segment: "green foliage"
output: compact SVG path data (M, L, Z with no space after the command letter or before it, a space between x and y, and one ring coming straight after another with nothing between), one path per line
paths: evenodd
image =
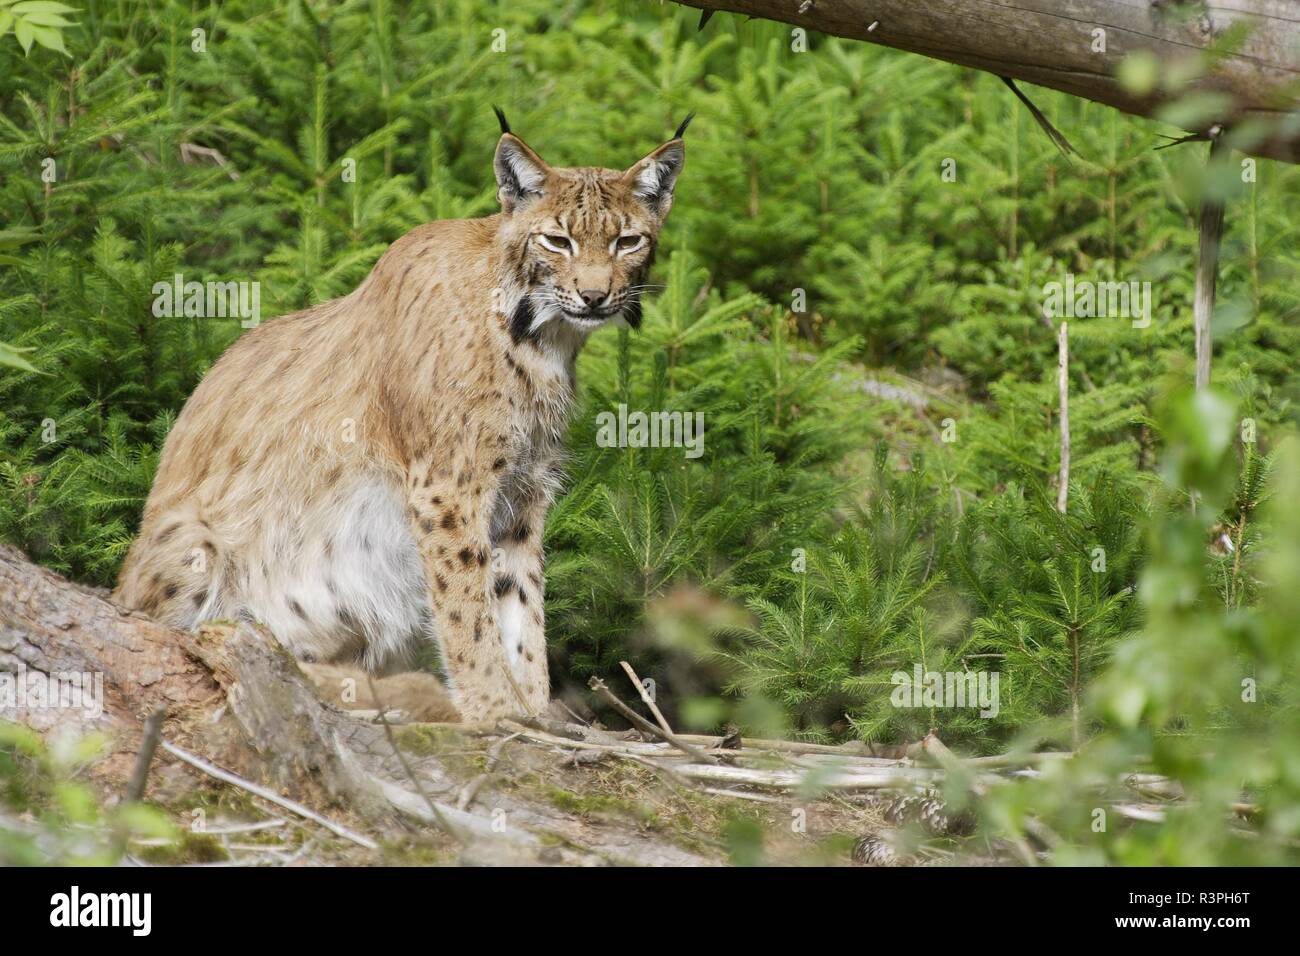
M935 728L944 739L989 748L1005 742L1027 723L1056 716L1077 725L1060 733L1064 746L1085 729L1076 718L1087 684L1121 637L1139 623L1131 596L1142 556L1139 522L1144 497L1140 489L1102 475L1089 485L1074 485L1070 511L1061 515L1041 484L1010 488L957 515L951 494L938 496L924 460L915 460L907 473L892 472L882 445L867 505L824 544L808 555L808 567L776 574L771 596L754 596L748 603L758 622L745 630L742 650L728 654L740 676L734 686L778 701L803 735L822 739L844 720L862 740L911 740ZM998 713L978 718L976 709L897 705L893 688L911 685L917 665L922 673L999 674Z
M79 866L116 864L126 843L132 836L175 839L177 835L173 824L155 808L139 803L125 803L107 810L101 806L93 788L78 777L89 763L104 756L107 741L98 733L79 738L61 737L46 745L31 729L0 720L0 866L62 865ZM12 822L21 813L23 824L15 827Z
M1116 642L1140 623L1132 597L1142 553L1138 521L1144 510L1144 494L1135 484L1117 482L1103 475L1089 485L1072 485L1068 512L1062 515L1040 486L1025 494L1007 493L980 504L962 524L952 556L963 591L977 613L970 629L978 647L999 660L1012 711L1002 716L1011 728L1021 726L1036 715L1069 717L1070 728L1057 742L1076 747L1086 736L1081 716L1085 687L1110 656Z
M25 56L29 54L34 44L67 55L62 29L75 25L63 15L77 12L75 8L50 0L0 0L0 40L12 31Z
M787 340L783 315L766 308L755 295L724 300L685 253L674 253L663 272L667 282L660 296L647 305L641 332L596 338L579 361L579 380L583 387L582 412L571 428L571 487L552 512L547 529L549 634L566 655L563 671L575 678L606 671L631 650L627 638L639 626L646 605L676 583L701 582L717 592L763 587L795 542L826 528L849 483L833 474L837 463L866 436L866 404L834 379L848 345L802 362ZM699 458L686 457L691 449L600 447L600 416L617 416L620 405L629 410L679 412L702 415L704 431Z
M826 737L846 720L863 739L902 738L936 716L909 713L890 706L891 674L919 662L924 670L943 669L960 658L964 642L950 634L936 641L934 616L928 606L944 575L934 566L935 546L945 538L942 513L926 502L930 492L916 472L896 480L885 473L885 455L879 455L874 493L866 511L807 554L806 568L798 559L775 576L773 597L756 594L747 602L757 621L745 634L747 640L735 657L738 688L774 699L790 714L798 732L813 739Z
M1040 780L1000 795L990 813L1000 826L1023 835L1032 814L1056 834L1058 861L1141 865L1296 864L1300 816L1296 812L1300 781L1295 772L1300 661L1293 625L1300 579L1300 530L1294 508L1283 502L1295 495L1299 461L1294 437L1277 448L1279 488L1271 502L1264 490L1269 463L1233 436L1234 407L1220 392L1173 394L1162 417L1169 438L1157 517L1148 530L1151 557L1141 576L1138 593L1145 612L1144 627L1116 648L1111 662L1092 688L1089 711L1103 727L1074 761L1049 767ZM1131 826L1097 797L1097 782L1117 779L1144 760L1152 773L1169 775L1182 783L1187 801L1167 810L1164 824ZM1242 579L1260 590L1257 606L1241 606ZM1232 824L1244 809L1258 831L1248 835ZM1205 546L1228 535L1236 551ZM1253 527L1259 513L1269 515L1270 522ZM1259 545L1236 547L1253 536Z
M911 740L933 727L948 741L987 752L1030 739L1064 747L1092 738L1097 757L1034 791L1037 812L1087 859L1190 863L1251 857L1218 814L1247 780L1276 841L1295 838L1295 653L1284 624L1300 589L1280 442L1295 419L1293 357L1300 349L1299 168L1262 161L1248 180L1233 161L1205 172L1203 145L1156 152L1159 126L1045 90L1031 95L1085 155L1067 163L997 79L871 45L815 36L797 53L786 26L719 15L701 34L694 11L650 3L450 0L91 4L83 12L42 0L0 1L0 539L80 581L110 585L132 534L168 427L212 361L242 332L237 320L155 317L153 284L174 278L259 282L264 319L351 291L388 243L421 222L494 212L492 102L549 162L627 167L697 111L642 331L599 333L581 359L568 488L547 524L547 624L555 674L576 683L633 659L672 717L716 730L725 720L822 739ZM1183 848L1171 852L1160 826L1096 841L1071 790L1097 768L1117 772L1139 754L1192 779L1203 808L1171 822ZM1060 461L1055 319L1044 315L1044 286L1066 279L1152 283L1150 324L1116 316L1070 320L1071 481L1064 515L1055 508ZM1228 202L1215 328L1215 380L1231 400L1160 409L1160 396L1189 377L1196 208L1206 191ZM917 663L926 671L999 673L999 714L986 720L969 708L895 706L890 696ZM704 449L601 447L600 417L618 409L704 414ZM1017 789L994 822L1020 833L1029 799ZM1236 704L1244 674L1260 682L1259 705ZM1127 82L1154 82L1149 68L1133 63Z

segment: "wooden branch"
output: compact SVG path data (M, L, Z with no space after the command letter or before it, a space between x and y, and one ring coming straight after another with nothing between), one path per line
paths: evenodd
M1224 222L1224 206L1222 198L1207 194L1202 200L1199 218L1198 256L1193 303L1196 364L1195 387L1199 391L1209 386L1212 361L1212 321L1215 302L1219 252ZM1215 134L1212 138L1207 160L1207 192L1215 188L1213 178L1224 147L1223 136Z
M165 708L158 708L144 723L143 738L135 767L124 796L124 802L129 803L139 802L144 796L149 770L155 753L161 739L162 729L166 714Z
M998 0L819 0L810 4L791 0L676 0L684 6L745 14L839 36L871 42L1055 89L1142 116L1151 116L1176 96L1163 88L1140 96L1118 80L1119 65L1129 54L1146 50L1166 65L1202 55L1209 63L1204 75L1187 89L1228 95L1233 106L1192 132L1205 135L1216 123L1227 128L1247 120L1263 121L1268 131L1258 142L1234 144L1251 154L1300 163L1300 125L1294 122L1300 85L1300 18L1289 0L1236 0L1230 5L1197 6L1197 16L1189 16L1184 5L1144 0ZM1228 53L1213 49L1230 30L1247 29L1245 39ZM1096 30L1104 30L1104 52L1099 51Z
M367 680L371 695L376 700L378 707L378 719L384 729L385 737L408 779L412 784L415 790L430 812L432 819L443 831L463 845L465 841L460 832L456 830L441 812L436 804L428 795L422 782L412 768L406 756L398 744L386 714L385 706L377 691L373 677L367 674Z
M906 789L934 785L942 779L942 772L932 769L911 767L841 770L831 767L822 770L796 769L767 769L720 765L670 764L665 767L685 779L714 783L737 784L777 790L794 790L805 786L833 790L855 791ZM641 758L657 766L659 762Z
M980 757L971 757L966 759L967 765L982 769L998 769L1030 766L1044 764L1054 760L1072 760L1076 755L1070 751L1049 751L1047 752L1024 753L1010 752Z
M902 745L880 744L853 741L843 744L829 745L778 739L746 737L743 743L746 751L768 751L805 754L822 754L875 759L888 763L894 763L905 755L906 748ZM677 739L690 743L710 745L718 739L716 735L679 734Z
M1058 482L1057 510L1064 514L1067 508L1070 473L1070 454L1071 450L1069 414L1069 362L1068 323L1062 319L1058 333L1058 377L1060 444L1060 466Z
M182 162L188 165L193 164L199 159L205 159L209 160L225 171L232 181L239 181L240 177L239 173L222 153L214 148L182 141L180 145L180 151Z
M329 819L305 806L220 768L164 740L161 745L164 750L196 769L218 780L236 787L302 817L318 824L339 836L368 849L377 849L378 845L373 840Z
M660 728L668 734L673 734L672 729L658 707L654 699L650 696L633 667L626 661L620 661L620 665L628 676L641 698L655 718Z
M165 708L159 708L145 720L140 748L134 769L123 796L123 805L139 803L143 798L151 765L161 739L162 729L166 714ZM112 840L112 855L115 860L121 860L126 852L129 841L130 831L123 820L118 820Z
M706 764L717 763L716 759L682 740L670 731L666 731L654 725L630 709L610 691L603 681L596 677L592 677L589 682L589 687L622 716L634 724L638 729L657 737L673 745L693 759Z
M521 736L520 732L514 732L499 740L489 748L484 771L474 778L462 788L457 800L456 809L465 811L474 801L478 793L487 782L493 778L495 769L505 745Z

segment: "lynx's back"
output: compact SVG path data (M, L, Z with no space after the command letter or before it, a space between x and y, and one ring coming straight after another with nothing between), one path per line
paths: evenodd
M204 620L241 618L263 622L297 655L307 660L356 660L381 671L397 667L430 632L425 581L401 495L401 473L392 453L405 408L386 384L415 374L414 349L428 355L445 354L453 367L467 337L479 338L495 317L471 304L490 300L486 242L491 220L428 223L403 237L383 256L365 283L350 295L262 324L233 343L194 390L167 439L140 528L120 575L117 599L176 626L189 628ZM429 310L428 321L413 328L392 319L422 301Z

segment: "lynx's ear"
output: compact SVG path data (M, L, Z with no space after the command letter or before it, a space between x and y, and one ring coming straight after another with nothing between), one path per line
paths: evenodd
M494 159L495 178L498 184L498 198L504 212L509 214L519 205L542 194L542 187L549 172L549 166L519 138L512 133L502 112L498 108L496 112L502 129L502 135L497 146Z
M636 163L624 173L624 181L630 185L634 195L646 202L661 221L666 217L672 205L675 182L684 164L684 145L682 137L693 116L688 116L679 128L673 138Z

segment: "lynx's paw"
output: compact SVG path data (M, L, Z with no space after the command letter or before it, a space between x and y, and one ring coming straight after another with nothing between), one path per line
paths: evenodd
M385 677L370 678L363 669L336 665L300 663L299 667L315 686L324 701L346 710L379 710L381 705L386 712L399 711L406 722L457 722L462 719L442 682L432 675L419 672L402 673Z

